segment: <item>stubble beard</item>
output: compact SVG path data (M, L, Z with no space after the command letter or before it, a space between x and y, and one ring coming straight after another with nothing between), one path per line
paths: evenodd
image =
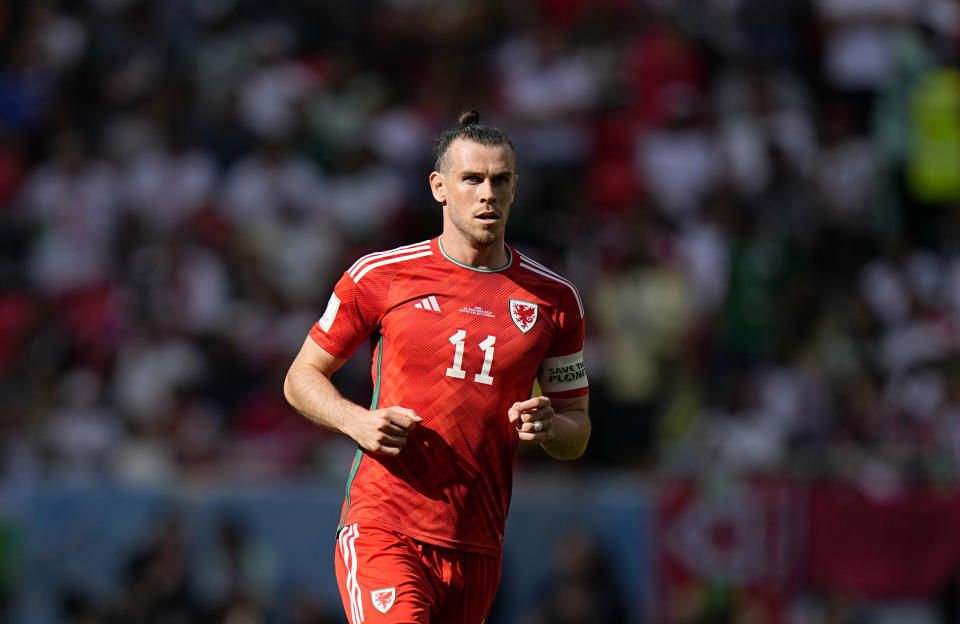
M495 232L485 229L480 229L471 236L468 236L468 240L474 245L480 247L488 247L494 243L495 243L498 237Z
M454 225L464 239L471 245L478 248L488 247L496 242L503 229L501 223L491 228L486 228L479 224L473 222L472 216L466 223L459 220L454 220Z

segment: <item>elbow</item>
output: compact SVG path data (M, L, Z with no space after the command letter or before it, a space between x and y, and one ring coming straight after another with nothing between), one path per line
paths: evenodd
M283 392L285 400L293 407L296 408L294 397L292 374L292 367L287 373L284 379L283 386Z
M581 458L585 452L589 442L592 432L592 424L588 417L585 416L578 441L578 443L573 450L574 451L571 457L567 458L572 460Z
M582 445L574 446L557 447L553 446L549 447L545 445L543 447L547 454L558 460L569 461L576 460L582 457L586 449L587 445L585 441Z
M570 453L566 456L559 459L568 460L576 460L581 458L584 454L588 445L589 436L588 436L582 440L580 444L570 449Z

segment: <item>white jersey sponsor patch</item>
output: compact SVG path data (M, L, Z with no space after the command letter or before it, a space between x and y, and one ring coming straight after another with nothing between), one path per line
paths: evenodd
M331 294L325 311L322 316L318 321L317 324L325 333L329 331L336 316L341 302L335 294Z
M546 358L542 361L539 379L542 390L546 393L567 391L587 387L588 383L582 351L565 356Z

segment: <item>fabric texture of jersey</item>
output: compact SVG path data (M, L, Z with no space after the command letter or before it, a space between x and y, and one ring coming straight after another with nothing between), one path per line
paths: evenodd
M427 624L433 622L448 624L481 624L492 607L501 575L501 558L418 542L396 531L352 524L343 527L338 537L335 559L335 572L345 612L351 624Z
M424 420L412 430L398 458L358 451L349 478L341 525L356 523L396 530L423 542L499 556L511 492L513 460L518 443L517 432L506 416L512 403L529 398L536 377L547 396L563 398L587 395L588 390L582 355L584 335L583 306L573 284L510 248L508 265L498 270L480 270L457 263L446 255L437 239L365 256L348 269L336 285L325 313L309 333L315 342L334 357L347 359L365 339L372 342L373 407L400 406L413 409Z

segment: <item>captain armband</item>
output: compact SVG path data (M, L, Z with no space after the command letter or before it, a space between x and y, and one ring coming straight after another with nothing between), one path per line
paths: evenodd
M546 358L542 361L539 378L540 386L545 393L555 393L588 387L588 383L582 350L570 355Z

